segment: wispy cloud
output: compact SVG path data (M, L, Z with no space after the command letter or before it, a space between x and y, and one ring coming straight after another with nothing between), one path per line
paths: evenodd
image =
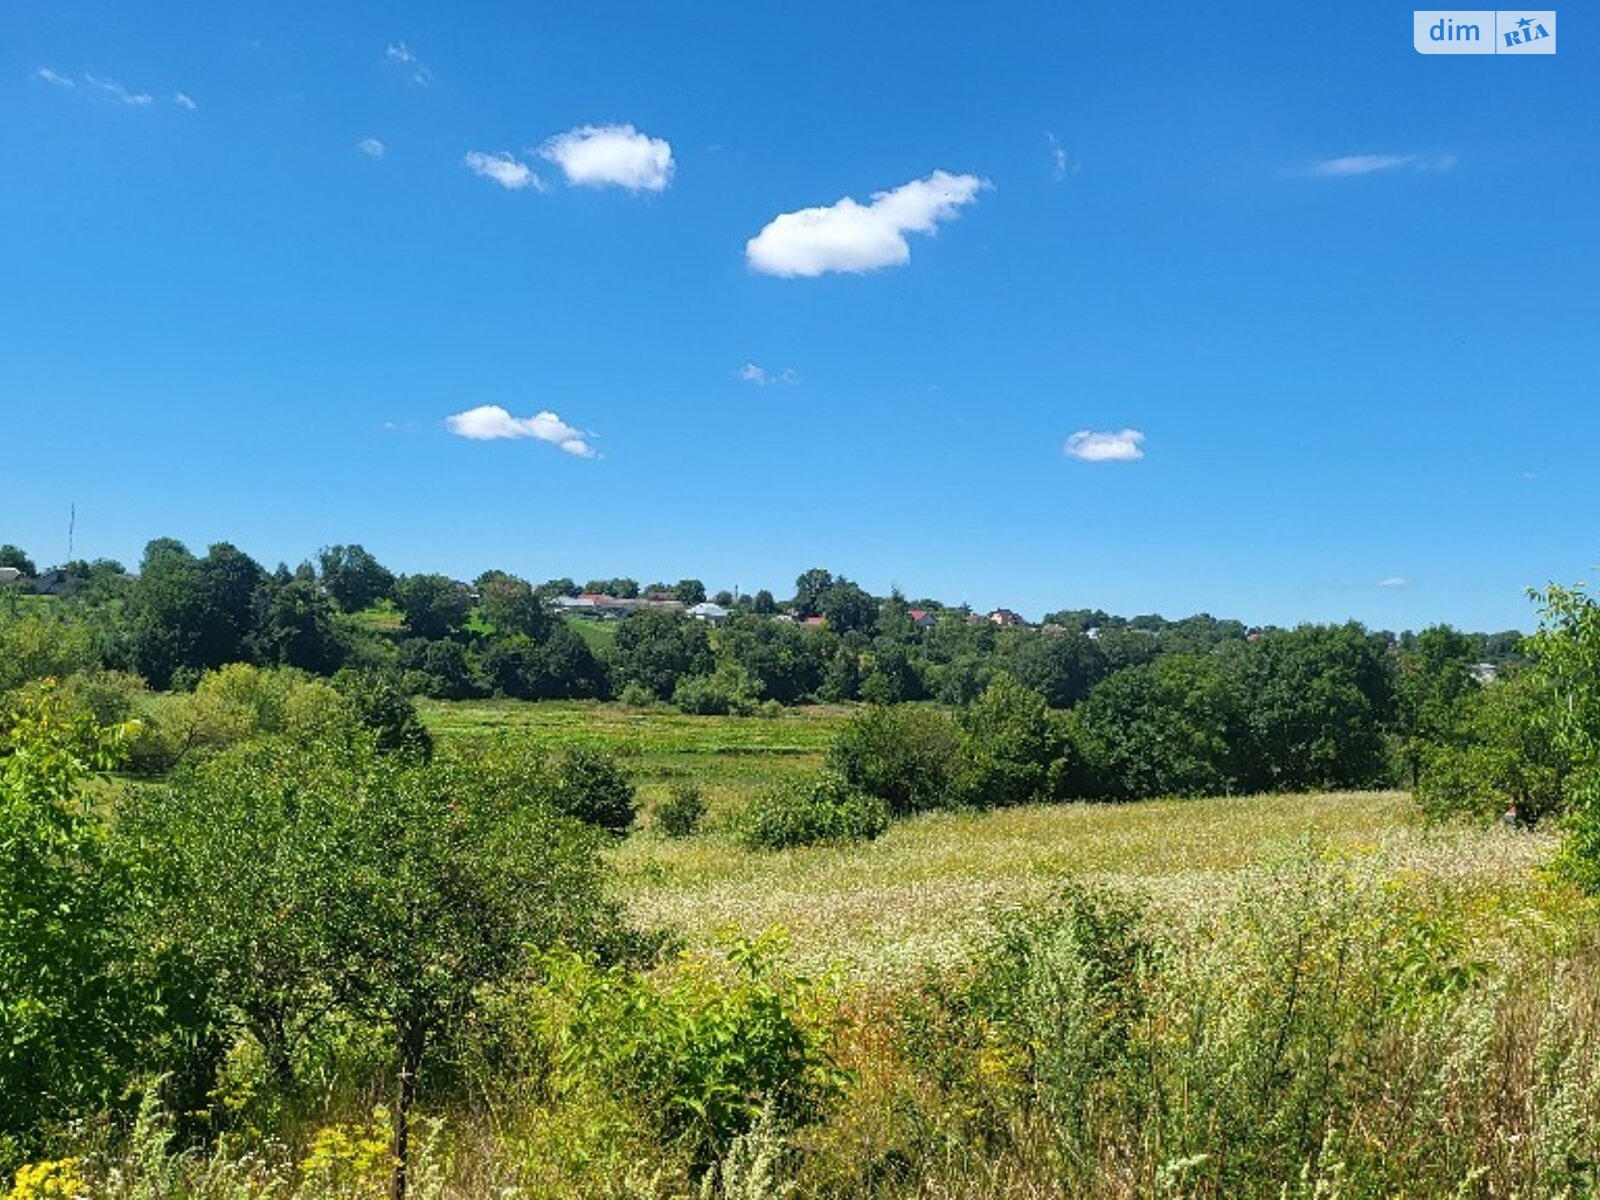
M404 41L387 43L384 57L399 70L414 84L421 87L431 87L433 80L431 69L421 62Z
M939 222L951 220L989 184L977 176L939 171L891 190L874 194L866 206L847 196L831 206L808 208L778 215L745 245L748 267L760 273L783 277L814 277L830 272L862 273L908 262L911 254L906 233L934 233Z
M595 187L616 186L635 191L664 191L670 183L675 167L671 146L666 140L641 133L631 124L598 126L590 125L578 127L548 139L540 148L540 156L559 166L570 185Z
M189 111L195 111L198 107L197 103L185 92L180 91L174 94L174 102L180 107Z
M1062 451L1068 456L1085 462L1127 462L1143 460L1145 435L1142 431L1126 428L1119 431L1098 432L1086 430L1077 431L1067 439Z
M533 439L554 445L567 454L584 458L594 458L598 456L590 441L595 435L567 424L554 412L542 411L531 417L518 418L499 405L484 405L449 416L444 423L451 434L472 440L502 440Z
M1343 178L1356 177L1403 168L1421 171L1448 171L1456 165L1457 160L1454 155L1423 155L1364 154L1341 156L1318 161L1304 170L1303 174L1320 178Z
M35 77L54 86L64 88L72 88L76 85L71 78L63 75L47 67L40 67L35 72Z
M1408 586L1408 580L1402 577L1396 576L1390 576L1377 581L1376 586L1380 588L1389 589L1399 589Z
M475 150L467 152L462 163L475 174L492 181L509 190L519 190L530 188L541 191L546 187L543 181L524 163L508 152L490 153Z
M1050 148L1051 177L1054 182L1063 182L1072 171L1076 169L1076 164L1071 161L1065 150L1059 143L1053 132L1046 132L1045 136Z
M386 146L382 141L374 137L368 137L361 140L355 145L359 152L371 158L382 158L386 151Z
M110 96L122 104L132 107L145 107L153 103L154 98L150 93L129 89L116 80L87 73L84 77L86 84Z
M779 384L792 386L799 383L798 373L790 367L776 372L768 370L752 362L747 362L734 373L734 377L762 388L771 384Z

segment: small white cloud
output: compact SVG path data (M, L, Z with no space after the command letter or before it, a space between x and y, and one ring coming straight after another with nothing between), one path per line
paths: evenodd
M464 155L463 165L479 176L490 180L509 190L519 190L529 188L542 191L545 186L542 180L524 163L508 152L494 154L473 150Z
M595 435L566 424L555 412L542 411L529 418L516 418L506 409L497 405L484 405L447 417L445 424L450 433L472 440L534 439L554 445L566 453L583 458L597 458L597 453L589 441Z
M1414 154L1396 155L1369 154L1343 156L1319 161L1303 172L1313 177L1328 178L1356 177L1404 167L1420 171L1448 171L1456 165L1457 160L1454 155L1423 156Z
M1405 578L1397 576L1390 576L1377 581L1376 586L1380 588L1391 589L1399 589L1407 586L1408 582Z
M1063 182L1076 166L1069 158L1065 150L1061 147L1053 133L1047 131L1045 135L1050 147L1051 177L1054 182Z
M89 85L105 93L125 105L132 107L144 107L150 105L155 98L147 92L130 90L116 80L87 73L84 78Z
M772 372L754 363L747 363L734 373L736 378L763 388L770 384L796 385L799 381L798 373L793 368L786 368L780 371Z
M54 86L64 88L72 88L76 85L71 78L60 74L47 67L39 67L35 73L35 77Z
M367 137L359 141L356 146L359 152L371 158L382 158L386 150L385 144L379 139L372 137Z
M192 111L196 110L198 106L196 102L185 92L180 91L174 94L174 100L177 105L185 110Z
M1097 432L1085 430L1076 432L1067 439L1063 449L1067 456L1088 462L1125 462L1142 460L1144 456L1142 447L1146 435L1141 431L1133 429L1124 429L1116 432Z
M389 43L386 47L385 56L388 61L406 74L412 83L422 87L430 87L433 80L432 71L421 62L404 41Z
M539 150L541 157L559 166L569 184L577 186L617 186L636 191L664 191L669 184L675 169L671 146L666 140L647 136L630 124L599 126L582 126L548 139Z
M925 178L874 195L866 206L847 196L831 206L809 208L778 215L746 244L747 265L756 272L783 277L814 277L830 272L862 273L908 262L911 256L906 233L934 233L938 223L952 219L989 184L974 175L953 175L939 169Z

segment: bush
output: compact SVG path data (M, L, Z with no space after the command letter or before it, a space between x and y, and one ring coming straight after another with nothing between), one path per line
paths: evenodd
M628 773L614 754L597 749L575 748L564 751L554 763L550 799L558 811L616 834L626 833L638 810L636 789Z
M1043 696L1022 686L1011 675L997 675L982 695L961 716L966 737L961 768L960 792L965 802L977 807L997 807L1049 801L1060 792L1068 771L1068 746L1063 727L1049 710Z
M892 814L898 816L952 804L961 748L960 732L949 718L935 709L901 706L873 706L850 721L841 731L828 753L828 765L861 791L884 800Z
M651 690L638 682L634 681L627 684L622 690L618 698L621 703L630 707L647 708L657 703L657 698Z
M669 837L687 837L696 832L706 811L706 803L700 789L692 783L682 783L675 786L668 798L660 803L655 810L655 820L658 827Z
M350 704L359 722L374 733L379 751L395 753L407 758L425 761L433 755L433 740L411 700L391 677L373 672L341 673L335 681Z
M711 676L696 676L681 678L673 693L673 703L683 711L693 715L722 716L726 715L749 716L757 712L760 704L760 684L738 663L723 662Z
M739 839L750 848L775 849L812 844L874 838L886 830L891 815L883 800L860 791L835 771L825 770L814 776L780 785L758 794L746 808L739 823Z
M556 1059L556 1086L562 1093L624 1099L664 1142L683 1144L700 1168L709 1167L764 1114L789 1126L814 1118L847 1079L832 1057L835 1002L824 990L785 966L780 938L771 934L734 941L725 947L726 963L705 955L686 956L654 978L620 967L602 971L580 956L557 951L543 966L549 982L534 1000Z

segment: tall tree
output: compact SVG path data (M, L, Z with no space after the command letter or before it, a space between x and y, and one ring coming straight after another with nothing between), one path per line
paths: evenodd
M0 568L9 567L18 569L23 576L34 577L39 573L33 560L22 549L12 544L0 545Z
M341 609L347 612L359 611L391 596L396 582L396 577L360 544L326 546L317 554L322 585Z
M1555 715L1557 743L1567 757L1572 771L1567 820L1568 838L1560 858L1565 871L1590 893L1600 893L1600 603L1580 588L1552 586L1534 596L1541 609L1541 625L1531 641L1541 676L1548 681L1556 696Z
M445 576L437 574L422 574L401 576L395 587L394 598L403 615L408 629L413 635L433 640L448 637L460 630L467 620L471 605L470 597L463 586Z

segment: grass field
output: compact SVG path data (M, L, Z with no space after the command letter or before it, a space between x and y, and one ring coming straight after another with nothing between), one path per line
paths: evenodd
M749 795L770 782L820 766L827 748L850 709L824 706L785 709L773 717L696 717L664 706L646 709L591 702L417 701L427 727L443 739L509 736L552 747L589 746L612 750L625 758L635 777L645 813L677 783L693 782L703 790L713 826L738 808Z
M790 932L796 958L812 969L835 963L862 979L883 978L957 953L964 933L996 908L1038 901L1070 877L1132 888L1180 925L1199 921L1274 864L1303 852L1307 843L1410 886L1448 889L1485 911L1484 936L1503 920L1537 919L1565 894L1545 889L1537 869L1553 850L1554 840L1544 835L1421 827L1405 793L1316 794L1029 807L985 813L932 814L898 824L873 844L754 855L715 833L674 843L649 832L632 837L614 852L620 890L638 923L681 930L692 944L705 944L728 928L750 933L778 924Z
M1404 792L1333 793L1029 807L986 813L941 813L898 823L874 843L763 854L745 850L718 828L755 791L773 780L819 766L849 708L792 708L773 718L695 718L667 708L636 709L610 703L419 702L426 723L442 738L518 736L554 747L579 744L610 748L626 757L640 785L644 826L611 852L619 891L639 924L673 929L694 945L706 945L726 930L753 933L777 925L789 931L796 958L810 969L836 964L860 978L881 978L958 951L964 933L995 907L1037 901L1070 877L1134 888L1175 919L1190 922L1228 899L1269 865L1303 851L1308 842L1397 880L1483 897L1486 913L1538 915L1561 896L1545 887L1537 869L1553 852L1554 837L1457 828L1427 829ZM677 782L699 784L709 803L708 832L677 842L650 829L649 810Z

